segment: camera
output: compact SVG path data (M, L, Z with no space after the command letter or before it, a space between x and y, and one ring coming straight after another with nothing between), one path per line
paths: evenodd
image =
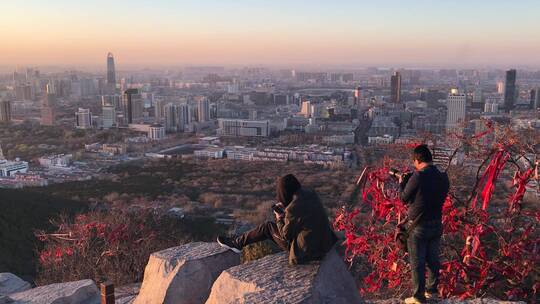
M402 178L402 183L406 184L411 176L412 176L412 173L410 172L401 172L398 170L394 168L390 168L389 171L389 175L394 177L398 179Z
M394 168L390 168L388 174L389 172L389 175L394 177L399 178L403 175L400 171Z

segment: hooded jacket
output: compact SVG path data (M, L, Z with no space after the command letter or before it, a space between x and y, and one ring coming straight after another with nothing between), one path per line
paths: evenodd
M314 260L318 260L322 259L335 243L337 239L331 227L325 210L317 194L313 191L302 187L296 178L292 175L288 175L278 179L277 192L278 199L285 205L285 216L276 222L282 237L288 241L289 245L289 264L302 264Z

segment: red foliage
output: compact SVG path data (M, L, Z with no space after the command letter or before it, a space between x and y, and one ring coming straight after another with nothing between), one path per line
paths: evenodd
M533 167L516 172L513 179L515 190L509 197L505 217L500 217L500 208L489 208L496 183L501 173L512 156L510 145L500 147L493 153L487 166L472 193L470 203L463 203L456 201L454 193L450 193L443 206L443 221L442 262L440 292L444 297L468 298L489 295L513 300L518 299L534 301L540 287L538 266L540 261L539 212L521 212L521 203L527 186L533 176ZM394 241L395 226L403 220L406 213L406 206L400 201L397 183L388 173L392 161L385 160L380 167L368 169L365 183L361 185L362 205L351 210L344 207L337 214L333 225L336 230L343 231L345 236L346 260L350 263L360 262L363 266L361 273L363 277L361 292L366 296L397 295L409 290L410 272L407 255L400 251ZM475 205L479 196L483 201L480 209ZM474 135L475 140L486 134Z

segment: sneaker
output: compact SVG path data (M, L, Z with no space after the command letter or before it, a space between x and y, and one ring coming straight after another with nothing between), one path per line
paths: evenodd
M426 290L425 294L425 298L428 300L438 300L439 298L439 294L436 292L427 292Z
M231 238L223 236L218 236L217 239L217 243L221 246L225 248L229 249L236 253L241 253L241 247L235 244L234 240Z
M426 301L425 300L423 301L415 297L408 297L410 298L406 298L404 301L405 304L424 304Z

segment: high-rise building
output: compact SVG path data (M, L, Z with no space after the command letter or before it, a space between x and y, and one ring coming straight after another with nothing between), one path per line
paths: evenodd
M309 118L312 116L312 112L311 114L312 109L311 102L309 101L303 101L301 105L301 114L307 118Z
M186 126L191 122L190 117L190 110L188 105L184 103L179 105L177 104L169 103L164 106L164 111L165 130L168 132L181 132L186 130Z
M113 54L109 52L107 56L107 87L110 93L114 93L114 92L116 88L116 79L115 66Z
M401 102L401 75L399 72L395 72L391 77L391 100L393 103L397 103Z
M462 124L465 120L466 114L466 94L459 93L457 89L453 89L447 98L447 120L446 125L447 129L452 129L458 127L461 122Z
M484 107L483 106L483 92L481 87L477 87L474 91L473 95L473 99L472 101L473 107L480 108Z
M89 109L79 108L77 112L75 113L76 119L76 128L81 129L88 129L92 127L92 115Z
M360 99L362 98L362 88L360 87L356 87L356 89L354 91L354 104L357 105L360 103Z
M503 93L504 95L504 82L502 81L498 81L496 85L497 89L497 93L502 95Z
M11 120L11 102L8 100L1 100L0 103L0 123L9 123Z
M102 108L102 124L104 129L110 128L116 124L116 111L114 106L110 105L104 105Z
M209 101L207 98L203 98L198 100L198 121L201 122L205 122L210 120L210 106Z
M218 122L219 128L217 131L218 135L227 136L238 136L261 137L267 137L269 134L269 121L266 120L262 121L254 121L234 119L219 119Z
M127 124L131 124L139 121L142 117L143 105L143 101L142 97L139 93L138 89L127 89L124 93L122 97L122 110L124 114L125 120Z
M55 124L56 112L56 89L51 81L47 86L45 95L43 98L41 110L41 125L48 126L52 126Z
M530 94L530 108L533 109L535 108L536 92L536 90L535 89L531 89Z
M510 70L506 71L505 85L504 98L504 103L505 111L509 112L509 111L514 109L514 106L516 102L517 97L516 82L516 72L515 68Z
M540 109L540 87L536 89L535 100L534 107L532 108L536 109Z
M161 140L165 138L165 128L160 124L154 124L150 126L148 132L148 137L152 140Z
M179 127L179 131L184 131L186 130L186 126L190 124L191 122L189 105L185 103L179 105L179 113L178 111L179 121L178 123Z
M179 123L178 118L179 106L170 102L163 107L165 126L165 130L168 132L174 132L178 131L178 127Z
M154 100L153 104L154 110L154 121L157 122L161 122L164 118L164 105L165 101L163 97L156 97Z

